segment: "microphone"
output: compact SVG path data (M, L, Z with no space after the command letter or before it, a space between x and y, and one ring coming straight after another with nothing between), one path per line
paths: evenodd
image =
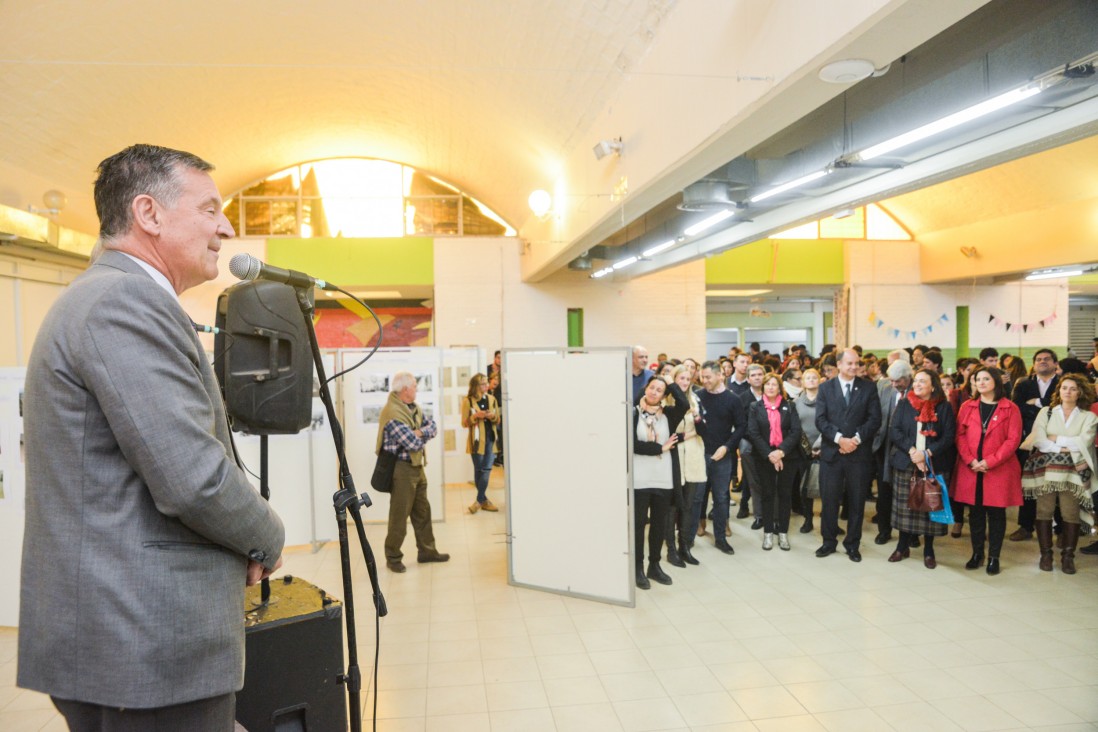
M323 280L314 278L301 272L279 268L265 263L246 253L240 253L232 257L229 264L229 270L231 274L241 280L249 281L260 279L286 284L296 288L317 288L327 290L337 290L336 286L330 284Z

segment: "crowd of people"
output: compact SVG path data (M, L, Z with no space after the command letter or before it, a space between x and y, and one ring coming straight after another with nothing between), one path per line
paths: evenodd
M873 499L876 545L896 543L888 562L900 562L920 546L926 568L936 568L935 539L947 535L962 537L966 513L973 553L964 568L998 575L1003 542L1037 539L1040 570L1053 571L1055 541L1063 573L1074 574L1077 545L1094 507L1098 407L1093 384L1098 358L1097 338L1095 358L1088 363L1040 348L1028 365L1021 356L984 348L977 358L960 358L953 372L945 371L941 349L921 345L892 351L882 358L856 347L841 350L829 345L814 359L802 344L772 355L755 344L716 360L674 359L662 354L652 363L644 346L633 347L632 364L636 585L642 589L673 582L661 565L662 554L676 568L699 563L692 550L696 540L711 533L716 549L731 556L730 507L738 505L737 519L752 519L751 528L761 532L761 549L789 551L791 514L802 515L801 534L815 531L815 498L821 498L818 557L825 558L842 547L849 560L860 563L865 506ZM953 515L928 510L922 488L943 485ZM1018 508L1018 528L1007 537L1007 508ZM1098 555L1098 541L1080 551Z

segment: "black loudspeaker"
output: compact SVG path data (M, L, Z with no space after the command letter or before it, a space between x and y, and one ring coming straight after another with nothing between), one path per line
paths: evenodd
M234 430L255 434L294 434L310 425L313 381L313 362L308 334L293 287L278 283L259 280L239 283L223 291L218 299L216 324L214 369L220 383L227 411Z
M271 581L271 596L268 606L260 606L260 585L248 588L245 599L246 615L246 666L244 687L236 696L236 720L250 732L343 732L348 728L346 687L338 680L343 671L342 605L315 586L298 578L284 578Z

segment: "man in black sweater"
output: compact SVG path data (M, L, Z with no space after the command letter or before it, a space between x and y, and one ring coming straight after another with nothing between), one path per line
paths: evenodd
M729 515L729 489L732 476L733 456L746 429L746 415L742 401L726 388L718 364L713 361L707 361L702 366L701 379L705 388L697 393L702 419L696 427L703 440L705 450L708 488L714 500L713 523L715 546L726 554L733 554L734 550L727 540L725 533ZM696 503L692 516L695 527L704 505Z

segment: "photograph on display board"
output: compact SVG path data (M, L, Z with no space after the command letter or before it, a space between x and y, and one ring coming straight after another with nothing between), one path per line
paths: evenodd
M390 388L390 378L388 374L375 374L367 373L361 375L359 381L359 389L360 393L387 393Z
M457 387L467 386L473 374L471 368L467 366L459 366L457 369Z
M434 383L434 375L428 373L424 374L414 374L417 382L417 392L432 392Z
M454 369L451 367L447 367L443 369L443 388L451 388L453 385L453 379Z
M456 449L456 431L452 429L444 430L444 451L451 452Z
M380 420L380 416L383 406L384 405L367 405L362 408L362 422L365 424L378 424Z

